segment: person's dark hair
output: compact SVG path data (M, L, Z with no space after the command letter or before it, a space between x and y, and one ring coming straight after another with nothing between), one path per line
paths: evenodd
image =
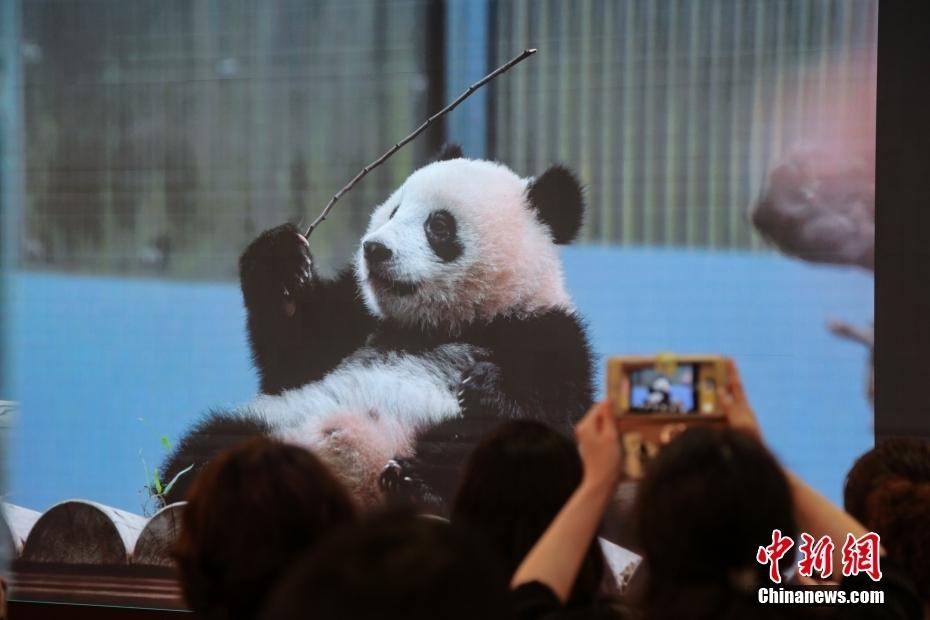
M209 464L193 483L183 513L181 530L174 552L185 600L203 618L251 618L259 611L272 587L290 563L338 525L355 522L356 510L345 489L316 456L303 448L268 439L255 439L223 453Z
M582 465L576 445L558 432L538 422L522 420L505 423L488 436L476 447L467 465L452 510L452 521L463 524L485 537L496 551L509 575L513 573L581 482ZM605 560L597 539L591 545L577 577L568 606L586 606L596 600L604 589Z
M650 464L638 490L634 511L636 537L647 568L647 582L641 602L647 618L731 618L756 617L767 612L753 603L757 588L768 581L768 568L756 562L757 549L771 542L773 529L779 529L784 536L798 537L788 479L773 456L757 440L739 431L693 428L683 432L668 444ZM791 566L793 548L781 561L781 567Z
M506 577L480 539L476 539L466 531L438 518L417 516L405 513L391 513L377 516L352 528L345 529L323 542L294 568L278 587L261 617L266 620L334 620L348 618L355 620L432 620L439 617L448 620L502 620L510 617L510 602Z
M879 533L883 547L912 577L924 601L930 601L930 441L914 438L893 438L882 442L859 458L847 475L844 492L845 509L869 529Z

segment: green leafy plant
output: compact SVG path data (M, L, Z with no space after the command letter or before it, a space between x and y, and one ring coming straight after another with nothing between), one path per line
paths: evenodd
M167 484L163 483L157 468L149 468L144 457L143 450L139 449L139 456L143 469L146 483L143 488L142 512L148 518L167 505L167 496L180 478L188 473L193 469L194 465L192 464L175 474ZM171 452L172 444L167 436L162 436L160 442L166 454ZM144 418L139 418L140 422L145 423Z

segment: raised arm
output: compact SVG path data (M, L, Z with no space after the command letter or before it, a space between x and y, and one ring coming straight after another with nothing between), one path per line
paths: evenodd
M825 535L830 537L834 543L833 564L836 568L842 566L842 547L847 535L851 534L857 538L867 533L866 528L853 517L821 494L795 474L784 468L791 490L797 522L800 530L818 539ZM750 434L760 442L765 443L758 421L750 405L735 364L732 360L727 360L729 390L721 390L719 394L732 427Z
M264 232L252 242L240 258L240 281L248 319L248 330L253 359L260 376L262 392L273 394L320 379L347 355L363 344L376 322L362 303L351 271L347 270L333 280L323 280L316 275L308 242L292 224L286 224Z

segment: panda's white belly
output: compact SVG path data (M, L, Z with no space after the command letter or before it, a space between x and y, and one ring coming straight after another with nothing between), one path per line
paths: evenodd
M272 427L281 430L298 427L335 412L351 412L392 419L409 428L444 420L459 414L457 391L463 373L472 366L482 350L471 345L449 344L436 348L424 356L398 352L384 352L365 347L346 359L320 381L276 395L262 395L248 407L266 419Z
M462 376L484 351L471 345L449 344L437 348L424 355L380 351L366 347L358 350L319 381L278 395L262 395L248 406L249 411L267 420L276 437L309 447L326 460L363 501L376 501L375 476L391 458L412 455L415 435L418 429L461 415L458 391Z

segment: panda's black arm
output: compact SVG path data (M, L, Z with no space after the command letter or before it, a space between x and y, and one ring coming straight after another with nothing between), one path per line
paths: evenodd
M400 469L386 468L388 478L403 481L392 493L409 501L409 496L421 495L420 508L446 515L449 507L445 503L453 498L466 462L474 447L499 424L508 419L536 419L569 436L573 426L593 403L592 356L583 324L574 316L561 311L553 311L526 318L499 318L488 324L475 326L462 335L464 340L488 350L489 355L475 364L461 380L459 394L463 415L429 427L418 433L414 459L396 459Z
M536 419L567 432L593 402L593 358L583 324L575 316L559 310L553 310L527 318L498 318L491 322L476 341L491 352L487 359L477 364L462 380L463 414L467 417L473 415Z
M240 281L248 317L247 322L253 360L260 376L262 393L273 394L320 379L350 353L362 345L375 324L375 319L369 314L360 297L351 271L347 270L332 280L321 279L315 274L308 245L293 225L283 225L265 232L249 245L240 260Z

